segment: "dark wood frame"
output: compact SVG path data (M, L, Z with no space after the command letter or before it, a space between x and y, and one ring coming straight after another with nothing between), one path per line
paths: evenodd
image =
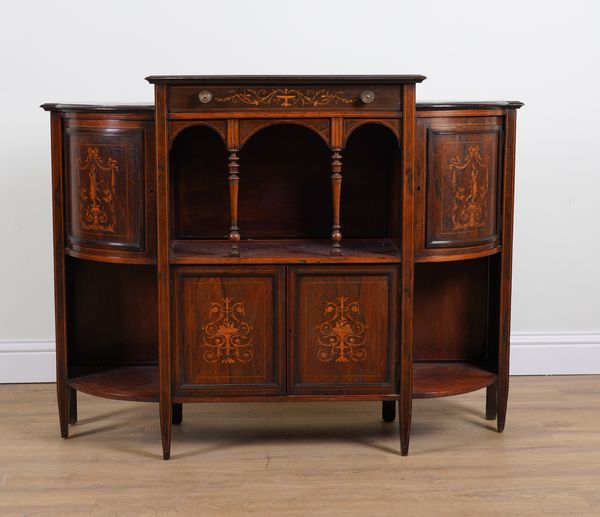
M498 431L504 430L508 390L509 341L516 111L522 104L518 102L472 103L416 103L415 86L424 76L157 76L147 78L155 87L155 105L42 105L51 115L53 207L58 402L61 436L67 438L69 425L77 422L77 390L114 399L158 401L164 459L170 458L171 426L182 422L182 402L277 400L381 400L383 420L394 421L398 401L401 454L408 454L413 398L455 395L487 387L485 418L497 418ZM280 324L279 374L282 388L295 368L292 356L287 356L291 337L282 335L292 319L293 287L289 280L293 271L336 272L386 271L390 276L391 340L389 371L394 377L391 389L381 391L356 388L329 393L315 388L297 395L248 392L241 388L222 390L176 386L176 342L178 305L173 300L173 283L182 274L208 271L212 274L253 274L260 263L270 271L289 271L277 295ZM288 122L315 130L331 150L332 244L297 241L248 244L243 239L243 216L238 225L237 203L245 168L237 153L253 134L266 127ZM143 195L144 247L138 250L69 245L65 220L70 200L66 195L65 136L72 125L92 129L128 128L143 135ZM142 264L155 269L157 302L156 363L123 366L122 370L81 372L70 359L69 344L72 323L68 319L71 296L67 280L71 278L69 260L113 263L125 268ZM433 157L423 153L429 120L445 119L450 131L461 131L460 119L499 125L498 178L497 239L470 245L425 248L427 170ZM470 260L487 260L488 320L486 324L486 364L436 362L416 364L413 358L415 275L417 263L464 262L466 269ZM194 125L210 126L222 139L228 152L228 178L231 222L227 240L212 243L175 241L171 218L170 149L177 134ZM348 137L356 128L370 122L385 126L397 137L401 152L394 184L401 192L397 204L390 208L391 233L379 241L343 241L344 221L340 219L340 198L344 174L344 151ZM256 97L257 88L270 95ZM286 305L288 324L283 324ZM316 98L314 92L326 92Z

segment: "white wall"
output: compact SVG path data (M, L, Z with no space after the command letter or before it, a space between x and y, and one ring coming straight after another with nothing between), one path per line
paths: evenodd
M600 253L600 91L599 2L575 0L569 2L395 1L366 0L236 1L43 1L1 2L0 7L0 361L0 381L51 378L53 322L49 116L37 107L43 101L152 101L152 87L142 79L149 74L183 73L200 74L320 74L421 73L430 78L418 87L418 99L517 99L527 103L518 115L515 253L514 257L513 364L515 373L600 372L600 276L596 270Z

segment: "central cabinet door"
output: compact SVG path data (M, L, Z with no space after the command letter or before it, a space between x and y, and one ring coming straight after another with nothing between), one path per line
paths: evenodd
M396 330L397 266L297 266L289 269L288 284L288 323L290 330L290 340L288 390L290 394L342 394L397 393L396 358L397 353Z
M192 396L282 394L283 364L285 337L283 329L283 316L284 271L282 267L269 266L237 267L230 268L208 267L178 267L174 273L174 306L175 324L174 371L176 382L176 394Z

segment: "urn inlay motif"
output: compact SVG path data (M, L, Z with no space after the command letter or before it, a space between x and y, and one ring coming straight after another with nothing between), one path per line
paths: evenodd
M462 160L458 157L451 158L449 168L452 173L452 189L454 196L454 203L452 211L452 222L454 231L468 231L483 227L487 224L488 208L487 210L488 196L488 158L481 156L479 145L470 145L466 158Z
M323 362L328 362L333 360L337 363L346 363L350 361L359 362L367 359L365 325L362 319L359 301L348 302L348 297L338 297L336 302L327 302L324 311L325 320L318 327L319 335L318 340L319 344L318 359Z
M105 162L101 159L98 147L88 147L85 162L78 158L77 165L81 178L80 201L80 217L83 230L101 231L115 234L116 216L114 201L116 193L115 176L120 171L116 160L108 157Z
M209 311L209 321L201 327L203 334L204 360L210 363L215 363L219 361L223 364L248 363L253 359L254 353L252 348L253 342L251 334L253 327L244 320L246 314L243 302L234 302L232 298L227 297L218 302L211 303Z
M242 90L231 90L228 95L221 97L215 97L216 102L221 103L242 104L252 106L272 106L288 108L289 107L319 107L328 105L351 104L357 99L347 96L341 91L330 91L326 89L310 90L312 89L303 90L291 88L259 89L254 89L251 88Z

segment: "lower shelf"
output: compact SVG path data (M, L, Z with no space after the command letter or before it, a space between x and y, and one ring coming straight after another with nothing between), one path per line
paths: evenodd
M112 399L134 401L155 402L159 401L159 374L157 366L129 366L115 368L100 372L80 376L69 379L69 385L73 388L86 394Z
M77 390L90 395L119 400L155 402L159 401L159 374L157 366L131 366L110 369L105 371L80 376L69 379L69 385ZM497 378L496 374L469 363L416 363L414 367L413 398L432 398L463 394L486 387L494 383ZM360 395L353 397L329 396L231 397L193 397L188 401L221 401L254 400L258 401L277 400L332 400L336 399L379 400L396 400L398 395Z
M430 398L457 395L466 393L486 387L494 383L497 378L496 374L470 363L432 363L414 363L413 398Z

